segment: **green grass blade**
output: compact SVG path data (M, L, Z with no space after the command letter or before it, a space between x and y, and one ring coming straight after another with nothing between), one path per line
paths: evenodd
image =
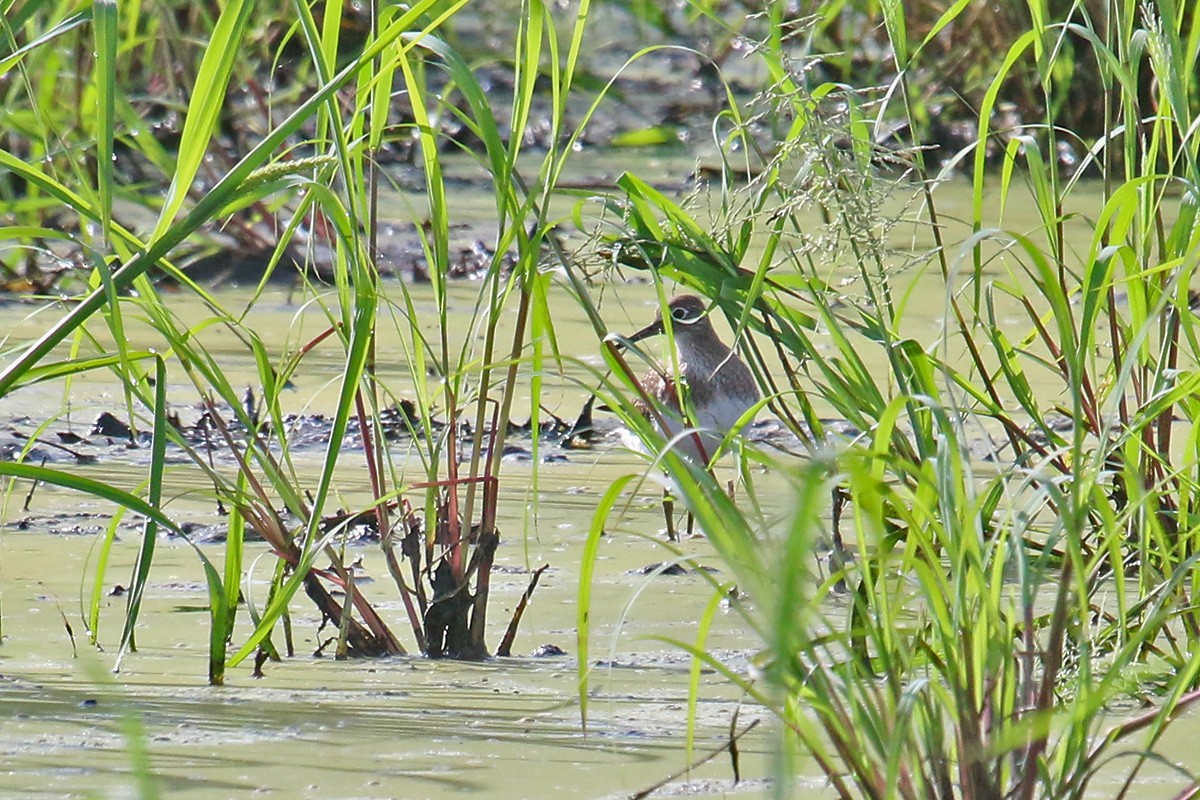
M577 636L577 681L581 726L585 732L587 728L588 686L590 672L589 647L592 589L592 583L599 551L604 535L604 528L610 513L626 487L638 479L637 475L624 475L615 480L599 501L581 557L576 612Z
M90 15L83 13L78 13L60 22L45 32L0 58L0 77L5 74L26 56L38 50L55 39L74 29L86 24L91 20ZM0 26L7 29L6 23ZM37 5L30 3L30 7ZM5 14L9 13L6 8Z
M116 0L95 0L93 4L93 21L96 59L95 76L97 99L96 133L97 141L97 185L101 217L101 229L106 242L111 239L112 210L115 176L113 143L115 124L116 69L118 33Z
M205 155L222 111L230 79L240 56L247 23L255 7L253 0L230 0L222 8L199 68L193 88L178 148L176 168L157 223L150 238L154 240L163 238L172 225L188 194Z
M126 618L117 660L118 669L124 654L133 646L135 629L157 542L159 525L155 516L147 516L143 526L142 539L130 584ZM162 358L155 358L155 382L154 422L147 501L151 508L160 509L162 500L162 483L166 443L166 376L165 363Z

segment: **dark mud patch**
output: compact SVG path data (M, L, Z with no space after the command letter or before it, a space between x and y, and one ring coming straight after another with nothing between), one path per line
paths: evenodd
M152 439L150 431L134 427L112 412L101 412L86 430L73 421L49 425L27 416L12 418L0 433L0 460L49 465L100 465L119 462L141 464L148 460ZM175 437L168 441L167 461L170 466L191 463L184 446L211 459L232 459L222 429L239 445L253 441L279 452L283 441L291 453L308 454L325 451L333 431L333 418L320 414L291 414L284 416L278 431L269 419L258 419L253 392L247 392L248 417L258 427L250 431L229 408L214 412L198 406L170 411L168 421ZM531 463L536 459L539 464L567 464L588 458L587 453L620 446L620 426L616 418L606 415L593 419L588 415L584 429L581 418L573 421L553 415L535 425L532 420L509 423L502 459L507 463ZM381 435L386 442L403 442L420 439L425 428L441 433L447 424L439 419L422 420L413 402L403 399L366 424L370 436ZM768 419L753 423L744 431L747 441L782 453L803 456L812 434L805 430L803 440L778 420ZM836 439L851 439L859 433L846 422L825 421L825 436ZM362 450L362 426L352 417L342 444L345 450ZM461 445L470 445L475 433L472 424L463 422L456 433ZM594 493L596 487L576 486L565 491L574 494Z
M566 651L557 645L551 643L547 643L538 646L529 654L534 658L555 658L564 657L568 655Z
M675 577L705 574L715 574L719 572L716 568L700 565L691 566L687 564L675 562L655 562L630 571L630 574L661 577Z
M108 513L77 511L57 512L51 516L28 514L2 525L3 530L37 533L46 533L65 536L89 536L97 534L105 530L111 517Z
M102 412L83 433L75 422L47 426L27 416L12 418L0 436L0 460L53 464L94 464L113 459L138 460L133 454L148 450L153 441L149 431L132 426L110 412ZM333 419L321 414L286 414L278 431L269 420L258 420L253 393L247 392L247 407L257 428L252 432L226 407L217 421L213 413L199 406L171 411L167 419L178 439L167 442L175 464L183 454L180 441L202 453L218 455L227 448L220 430L224 427L239 443L253 437L277 449L282 440L295 453L326 449L333 430ZM446 428L440 419L420 420L414 403L403 399L366 424L368 430L390 442L419 438L426 425L439 432ZM552 417L536 426L530 421L509 423L507 434L510 438L530 440L536 434L545 446L564 445L574 426L562 418ZM363 442L358 418L352 418L344 442L345 449L362 449ZM532 445L519 441L504 452L514 460L531 457ZM475 436L472 425L463 422L458 431L459 441L468 442ZM566 451L547 454L543 459L546 463L570 460ZM601 430L601 437L616 428L615 423ZM570 449L580 449L577 442Z

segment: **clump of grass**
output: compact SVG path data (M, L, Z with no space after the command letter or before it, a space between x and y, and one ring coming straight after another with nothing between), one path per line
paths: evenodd
M221 684L228 669L255 654L259 662L293 653L290 614L301 589L337 630L337 653L398 654L408 649L353 579L337 541L350 521L373 515L416 649L433 657L479 658L488 654L487 615L492 562L498 542L499 463L526 367L532 372L529 414L537 431L543 372L553 360L553 321L539 259L550 232L547 201L570 150L565 111L587 17L585 4L565 43L537 3L519 19L510 126L499 126L471 65L439 35L463 3L427 2L373 9L371 29L343 40L342 5L327 4L320 19L300 3L289 34L270 51L313 81L307 92L284 100L285 113L201 194L193 192L232 101L231 89L245 67L238 57L257 34L250 3L227 3L210 21L181 125L169 186L150 234L140 238L115 221L112 202L124 188L110 165L115 115L130 102L127 85L117 78L130 59L152 57L135 46L140 27L110 4L98 3L91 23L96 39L93 100L106 124L94 147L104 156L93 175L66 157L65 171L0 152L4 167L100 238L65 237L88 254L93 286L58 323L9 362L0 377L0 396L37 382L108 369L123 388L130 422L152 428L151 461L145 488L135 493L60 470L17 463L0 466L6 476L57 483L105 498L145 519L120 649L130 652L160 529L185 535L169 515L162 489L168 443L188 455L230 515L222 565L196 547L206 576L211 610L209 681ZM172 259L200 230L277 194L295 197L293 206L272 205L287 217L271 263L280 261L299 227L328 232L332 252L331 287L305 283L302 290L327 319L326 329L282 354L271 353L240 310L227 308L172 265ZM449 289L452 200L442 177L441 154L446 145L433 121L439 115L453 115L483 144L479 160L494 180L497 223L496 255L479 281L468 326L483 337L459 337ZM421 226L438 319L431 335L407 286L384 286L376 268L379 172L375 159L387 139L415 139L427 189L428 217ZM287 431L284 389L318 348L339 350L343 366L327 447L314 483L296 469ZM407 422L418 466L394 459L383 441L383 417L401 393L379 379L377 343L382 326L390 326L405 349L404 365L416 394ZM556 133L537 178L527 180L517 171L537 79L548 71L560 89L550 116ZM374 500L346 515L329 511L346 438L355 426L362 442ZM247 402L205 344L212 328L233 334L257 364L259 389ZM168 421L168 406L199 398L209 439L229 454L236 466L232 476L217 468ZM267 594L238 604L245 568L245 537L252 528L277 556ZM186 327L147 277L153 267L167 270L208 314L200 323ZM100 639L101 590L117 524L115 519L102 543L87 619L93 643ZM32 55L88 20L59 21L4 67ZM128 348L125 327L147 324L161 343L152 352ZM394 102L405 103L412 123L397 131L389 111ZM188 400L166 394L181 376L193 389ZM91 330L99 324L117 345L109 350ZM245 607L250 631L239 634L239 609Z
M746 124L718 143L728 153L762 152L765 158L744 187L724 173L718 192L725 225L710 230L693 213L629 174L619 181L626 226L610 243L622 263L711 296L733 325L775 411L809 451L800 464L754 455L791 479L796 497L791 525L771 524L752 495L739 506L727 502L713 476L667 454L661 461L746 592L745 618L764 637L763 676L757 681L723 666L699 642L683 645L774 711L783 722L785 752L810 754L841 797L1085 797L1119 745L1141 736L1122 786L1132 787L1173 716L1200 700L1200 663L1194 607L1198 527L1193 520L1196 338L1188 291L1199 248L1193 67L1199 50L1188 10L1108 3L1105 28L1094 18L1049 19L1039 14L1008 51L980 109L978 144L958 157L971 165L974 187L969 230L957 239L938 214L940 175L928 170L922 152L879 151L867 98L789 71L786 53L765 45L777 79L776 97L794 120L785 137L765 147ZM1109 124L1086 162L1064 177L1053 155L1062 132L1057 100L1066 35L1087 43L1106 86ZM1006 140L1006 164L997 174L987 168L994 104L1017 68L1037 76L1045 120L1027 134ZM933 250L897 257L875 197L897 184L882 176L884 163L908 170L911 213L924 220ZM910 43L905 8L888 2L882 8L899 74L873 118L898 114L918 127L911 78L925 53ZM914 262L942 282L943 318L938 331L914 329L899 268ZM1041 219L1035 230L1006 231L1003 211L1017 201L1032 205ZM1080 219L1063 212L1069 198L1086 188L1102 196L1095 215ZM1130 63L1158 78L1158 114L1146 115L1142 85ZM860 432L840 442L827 436L821 419L830 409ZM1130 692L1155 704L1146 713L1115 722L1113 714ZM610 401L655 446L662 446L630 406ZM800 229L795 210L818 208L825 228ZM827 611L823 602L844 586L850 603L845 616ZM983 198L994 183L1002 204L995 218ZM813 552L818 541L834 548L826 570ZM594 536L617 503L610 495L598 512ZM965 3L947 10L939 26L961 18ZM1104 175L1103 184L1082 182L1092 168ZM986 466L971 455L987 445ZM829 276L854 278L849 290ZM1198 777L1179 773L1194 792Z
M96 288L6 367L0 376L0 395L24 384L96 369L110 369L124 387L130 416L143 409L154 430L147 496L145 502L97 481L81 481L58 470L38 469L37 479L61 483L101 495L147 517L126 611L122 651L133 646L140 601L154 557L155 542L160 525L181 532L162 514L162 479L168 438L189 452L195 465L206 471L219 498L228 501L233 508L223 574L199 551L209 586L212 617L209 680L220 684L228 659L242 571L243 531L250 523L281 557L269 601L234 664L265 640L303 583L314 593L313 560L322 552L336 556L319 527L372 334L372 310L376 302L370 275L361 257L343 262L343 287L351 288L351 270L358 269L352 290L343 294L340 329L347 352L344 391L332 424L334 444L326 455L318 484L308 499L285 457L280 461L265 443L262 424L242 402L198 334L215 323L237 335L257 361L273 431L285 430L277 399L288 372L299 367L299 357L277 370L254 332L238 323L238 314L225 309L184 276L176 273L212 314L197 330L184 329L158 295L146 275L152 266L167 264L173 249L229 207L237 207L248 196L297 181L297 175L332 176L332 167L325 160L263 169L281 146L326 108L334 93L369 69L374 59L390 47L404 53L403 37L421 31L419 20L432 4L417 4L405 14L395 15L357 59L337 72L324 75L316 92L266 135L232 170L222 176L198 202L188 205L188 193L213 136L233 73L234 58L245 35L250 5L228 4L213 23L210 45L198 67L196 90L188 104L173 177L158 223L144 242L111 220L115 177L111 169L100 169L94 194L72 187L42 167L6 158L8 169L61 204L61 211L78 215L82 227L97 223L110 253L89 242ZM167 359L192 382L239 464L238 476L233 481L209 467L167 423ZM113 76L116 74L118 48L112 20L97 25L97 104L112 111L118 91ZM125 309L134 305L162 338L167 355L131 351L124 345ZM78 345L93 341L85 328L98 314L117 345L116 351L55 358L57 345L73 337ZM400 646L361 597L352 593L376 640L389 652L398 652ZM302 521L301 530L290 530L274 507L277 499ZM243 442L235 442L221 413L234 414ZM93 638L98 634L98 591L88 615ZM362 248L354 248L353 225L342 228L353 258ZM315 592L318 604L332 611L327 592ZM10 475L26 474L24 465L6 465ZM300 184L326 200L315 181ZM101 21L116 10L100 4ZM335 199L324 206L332 215L340 208ZM111 143L100 145L101 152L111 152ZM104 554L97 586L103 578Z

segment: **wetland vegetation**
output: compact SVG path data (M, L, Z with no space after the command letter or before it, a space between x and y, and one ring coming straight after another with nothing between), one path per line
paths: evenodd
M252 788L379 796L539 793L638 796L679 772L683 793L926 798L1194 796L1200 773L1177 732L1200 695L1200 378L1195 269L1200 261L1200 9L1174 0L719 3L573 2L139 3L0 0L0 260L10 326L0 364L7 489L0 549L0 675L16 715L4 731L25 759L13 778L69 795L95 788L37 760L57 757L47 707L92 728L96 691L137 793L209 796ZM622 339L683 291L700 295L753 374L762 398L705 466L664 442L637 377L652 357ZM249 767L232 784L194 759L173 773L161 760L200 744L224 760L268 729L307 763ZM335 779L313 767L339 740L328 719L359 735L401 740L345 761ZM676 543L657 531L662 484L704 537ZM504 751L515 765L531 753L563 765L550 779L487 770ZM20 651L65 629L70 660ZM88 534L86 551L44 543L71 524ZM638 439L648 457L618 453L616 426ZM147 735L181 719L206 733ZM460 730L476 726L482 754L464 750ZM84 776L122 771L76 763ZM78 585L78 608L58 597Z

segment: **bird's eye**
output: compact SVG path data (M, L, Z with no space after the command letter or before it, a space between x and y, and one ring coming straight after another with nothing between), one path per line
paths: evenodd
M677 308L672 311L672 316L674 320L682 322L688 321L690 314L687 308Z

